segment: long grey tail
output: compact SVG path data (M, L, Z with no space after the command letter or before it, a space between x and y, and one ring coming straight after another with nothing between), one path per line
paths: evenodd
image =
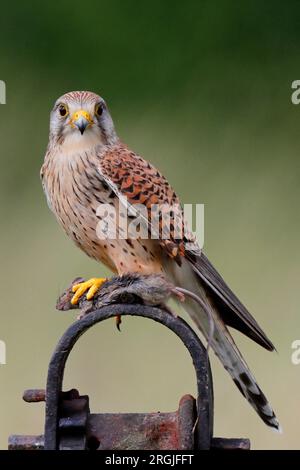
M280 426L278 421L272 408L264 394L258 385L255 378L251 372L234 341L230 333L217 310L200 279L186 260L181 268L176 268L176 272L168 273L175 285L182 287L191 291L203 300L206 306L206 311L203 310L195 300L187 297L183 305L184 308L191 317L198 327L225 368L242 394L265 423L276 430L280 432ZM214 325L212 335L210 325L209 316L213 317Z

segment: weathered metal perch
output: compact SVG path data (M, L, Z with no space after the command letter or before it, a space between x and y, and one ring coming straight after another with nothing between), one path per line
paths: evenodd
M30 390L25 392L23 397L26 402L46 401L45 428L44 436L9 436L9 449L61 449L138 450L172 450L231 449L250 449L249 439L226 439L213 437L213 387L208 354L200 339L184 320L171 314L168 310L148 305L141 305L141 297L131 297L132 304L121 303L104 306L83 316L69 327L60 340L53 354L49 365L46 391L42 390ZM88 395L81 396L77 390L73 389L67 392L62 392L62 387L65 365L69 355L80 336L97 323L121 314L144 317L156 321L170 329L181 339L192 357L197 379L197 400L186 394L180 401L178 411L171 413L90 413ZM71 286L58 300L58 308L65 309L70 306ZM79 306L86 313L86 300L82 300ZM127 295L121 299L118 295L115 300L129 300ZM94 299L94 307L99 301L100 295Z

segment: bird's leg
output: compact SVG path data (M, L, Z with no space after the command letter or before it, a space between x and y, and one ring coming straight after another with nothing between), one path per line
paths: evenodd
M105 278L92 278L88 280L77 284L76 284L72 287L72 291L74 294L71 300L71 304L76 305L81 297L87 292L86 296L87 300L91 300L97 292L103 283L107 281L107 279Z
M118 316L117 314L115 318L116 320L116 326L119 331L121 331L120 326L122 322L121 316L119 313Z

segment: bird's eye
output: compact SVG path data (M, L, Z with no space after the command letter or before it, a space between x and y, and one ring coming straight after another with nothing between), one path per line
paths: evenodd
M97 115L100 116L102 115L104 107L102 103L101 103L97 105L96 104L96 108L95 110Z
M58 109L61 116L64 117L66 116L68 112L66 106L65 106L61 104Z

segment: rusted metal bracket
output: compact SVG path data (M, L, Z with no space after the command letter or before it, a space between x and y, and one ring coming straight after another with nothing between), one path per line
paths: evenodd
M10 436L9 441L9 449L76 449L135 450L139 449L156 450L167 450L236 449L247 449L251 446L247 439L229 439L213 438L213 387L209 361L207 352L197 335L184 320L159 308L136 304L132 305L122 304L104 307L89 314L72 324L66 331L60 340L54 352L49 365L46 392L42 390L25 391L23 398L28 402L46 401L45 436ZM172 413L129 413L109 414L105 413L95 414L90 413L88 396L80 396L77 390L73 389L68 392L63 392L62 387L65 365L71 350L81 335L94 325L106 319L120 315L140 316L154 320L171 329L182 341L192 357L197 379L197 400L187 394L180 400L179 409Z

